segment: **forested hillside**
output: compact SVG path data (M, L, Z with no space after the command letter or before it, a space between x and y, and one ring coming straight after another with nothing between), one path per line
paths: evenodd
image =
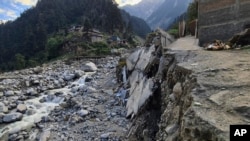
M87 20L91 25L91 27L95 28L101 31L111 35L115 32L119 32L122 33L127 32L131 32L127 30L128 26L125 26L119 9L118 8L116 3L112 0L40 0L35 7L32 8L25 11L19 18L12 22L8 22L0 25L0 70L8 70L21 68L46 61L48 58L48 53L46 50L46 45L49 37L56 33L60 30L65 30L72 25L83 25Z
M142 19L131 15L126 12L127 11L121 10L122 20L123 18L124 24L127 30L133 32L141 37L145 38L148 33L151 32L151 29L147 23Z

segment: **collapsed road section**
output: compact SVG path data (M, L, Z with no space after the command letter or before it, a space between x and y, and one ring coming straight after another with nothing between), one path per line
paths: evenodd
M127 117L131 118L132 122L128 132L128 140L132 141L141 140L149 141L154 140L181 141L185 140L190 141L229 141L229 125L236 124L249 124L249 110L250 108L248 91L249 87L249 80L245 79L244 76L250 76L247 67L250 65L247 60L249 56L247 52L236 51L214 52L206 52L195 45L195 39L191 37L182 38L174 42L170 36L159 29L149 37L150 41L145 41L151 44L141 48L132 53L127 59L121 59L117 68L118 72L125 72L118 69L121 68L127 68L126 74L127 78L123 83L122 89L127 90L129 95L122 100L127 101L126 107L127 109ZM237 54L241 54L242 58L236 59L229 61L228 60Z

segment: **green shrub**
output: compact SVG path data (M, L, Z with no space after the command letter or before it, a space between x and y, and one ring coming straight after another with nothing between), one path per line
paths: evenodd
M178 38L179 34L179 30L174 28L169 30L168 29L168 33L175 37L176 38Z
M25 68L25 64L26 64L25 58L22 54L18 53L16 54L15 55L15 68L17 69L21 69Z

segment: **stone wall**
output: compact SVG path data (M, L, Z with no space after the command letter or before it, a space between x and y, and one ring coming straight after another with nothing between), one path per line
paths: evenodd
M242 31L246 28L249 28L250 24L250 0L199 0L199 26L199 34L200 45L213 41L214 39L227 40L232 37L235 33L238 33Z

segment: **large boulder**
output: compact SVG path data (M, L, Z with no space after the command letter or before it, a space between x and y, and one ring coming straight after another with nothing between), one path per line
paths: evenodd
M19 104L17 107L17 111L21 113L25 113L27 109L27 106L24 104Z
M19 113L12 113L4 115L3 120L4 123L9 123L19 121L23 118L23 114Z
M81 66L81 69L86 72L92 72L97 71L98 68L97 67L93 62L89 62Z
M10 90L7 91L3 94L8 97L10 96L14 96L14 91Z

